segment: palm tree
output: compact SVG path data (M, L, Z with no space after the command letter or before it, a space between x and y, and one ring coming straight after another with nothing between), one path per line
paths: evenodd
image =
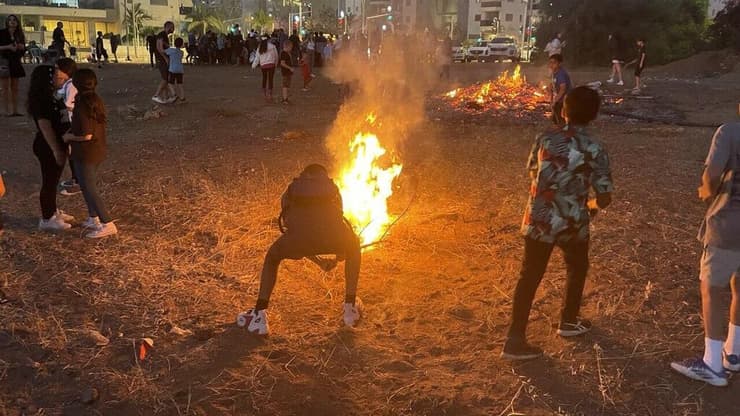
M125 8L124 25L126 26L129 36L139 33L139 34L143 32L144 25L144 21L153 19L142 7L140 3L135 3L132 8L127 7L127 4ZM135 22L136 26L133 26Z
M188 25L188 31L199 31L200 33L204 33L209 30L217 32L224 32L224 22L218 12L213 9L205 7L201 4L194 4L191 12L186 15L186 18L192 21Z
M251 16L252 23L253 27L259 28L259 31L266 31L267 27L273 24L274 18L264 10L260 9Z

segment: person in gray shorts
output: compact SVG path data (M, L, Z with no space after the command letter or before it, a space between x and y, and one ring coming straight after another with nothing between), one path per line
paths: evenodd
M705 351L703 356L671 363L671 368L692 379L705 382L714 386L728 386L727 371L740 372L740 171L740 121L723 125L715 132L705 165L698 197L709 205L698 237L703 245L703 253L700 264L702 311L705 333ZM726 338L724 332L725 312L721 299L729 288L732 293L729 328ZM740 103L737 110L740 114Z

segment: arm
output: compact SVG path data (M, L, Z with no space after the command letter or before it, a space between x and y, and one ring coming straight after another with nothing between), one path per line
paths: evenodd
M292 72L294 72L294 70L289 64L288 66L287 62L283 59L280 60L280 65L281 67L289 70Z
M552 103L553 105L558 102L566 95L567 89L567 88L565 83L561 83L559 87L559 89L557 93L553 98L553 102Z
M169 65L169 59L166 53L165 52L164 46L164 42L162 39L158 38L156 44L156 48L158 53L163 57L165 62Z
M640 61L639 66L640 68L644 67L644 63L646 56L646 55L643 51L640 56Z
M59 166L63 166L65 162L66 155L63 150L59 145L58 141L50 120L46 119L38 119L37 122L40 130L47 144L52 151L54 155L56 161Z
M593 170L591 181L596 197L588 201L587 206L592 211L599 209L604 209L610 205L612 201L613 183L611 175L610 161L606 151L600 144L592 143L587 150L592 153L593 160L591 162Z
M727 168L731 154L731 141L725 131L725 126L721 126L715 133L705 164L705 168L702 177L702 183L698 190L700 200L706 201L714 197L718 193L722 178Z
M87 134L83 136L77 136L73 134L68 132L63 136L63 140L68 143L72 141L79 142L89 141L92 140L92 134Z
M532 180L536 179L538 168L539 170L539 163L538 156L541 146L541 140L539 136L535 142L530 152L527 164L527 168L529 175Z

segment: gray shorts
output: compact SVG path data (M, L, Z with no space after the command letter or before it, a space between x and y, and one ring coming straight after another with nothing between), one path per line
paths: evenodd
M729 250L711 246L706 246L703 252L700 264L700 280L707 281L712 287L725 287L729 285L732 278L740 275L740 251L733 250Z

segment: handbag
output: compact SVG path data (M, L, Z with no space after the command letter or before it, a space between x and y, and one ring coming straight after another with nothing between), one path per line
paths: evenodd
M9 78L10 76L10 72L9 61L7 58L0 56L0 78Z

